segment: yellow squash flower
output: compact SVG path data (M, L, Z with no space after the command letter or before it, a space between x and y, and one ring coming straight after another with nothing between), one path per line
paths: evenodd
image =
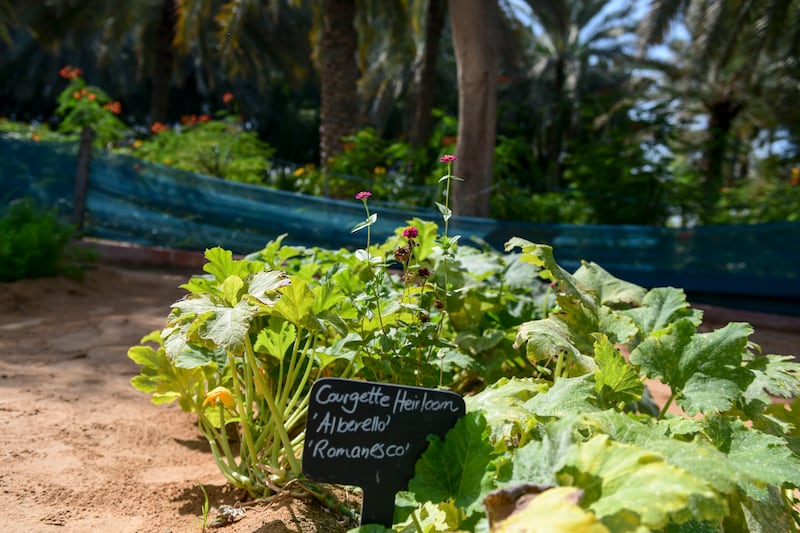
M208 392L203 403L203 407L209 403L212 407L217 405L217 401L221 401L226 408L233 409L235 406L235 400L230 390L225 387L220 386Z

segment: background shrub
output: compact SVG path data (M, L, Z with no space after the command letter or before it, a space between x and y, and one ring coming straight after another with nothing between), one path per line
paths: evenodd
M48 210L38 207L29 197L12 202L0 212L0 282L9 282L21 279L54 276L66 267L67 247L74 232L73 228L62 223L59 219L55 210Z

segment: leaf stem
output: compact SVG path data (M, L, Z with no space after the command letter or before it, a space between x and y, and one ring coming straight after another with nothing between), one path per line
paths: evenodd
M666 414L668 410L676 396L676 394L672 393L660 411L657 418L662 419Z

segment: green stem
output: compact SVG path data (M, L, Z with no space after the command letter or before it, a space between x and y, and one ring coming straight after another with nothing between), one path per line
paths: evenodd
M414 524L415 528L418 533L424 533L424 531L418 519L417 514L417 510L413 510L411 514L411 517Z
M240 415L243 439L245 449L240 452L243 462L246 456L245 451L250 456L250 462L255 463L257 459L256 449L253 441L251 432L252 420L252 415L251 411L252 407L251 398L242 398L241 386L234 356L229 350L227 353L232 373L234 395ZM254 363L248 363L253 369L257 368Z
M565 353L563 349L559 353L556 364L556 367L553 376L553 382L555 383L557 379L562 378L561 373L563 369L564 357Z
M660 411L658 415L658 419L662 419L666 414L669 408L674 400L676 396L674 393L672 393L663 407Z
M260 393L266 400L271 416L275 419L275 425L274 430L278 437L284 448L284 455L288 461L293 474L299 476L302 472L302 468L294 454L294 450L291 446L291 442L284 426L284 419L283 414L278 408L272 393L260 374L261 373L255 373L256 387L261 389ZM254 362L255 357L250 339L246 339L245 348L245 356L248 361Z

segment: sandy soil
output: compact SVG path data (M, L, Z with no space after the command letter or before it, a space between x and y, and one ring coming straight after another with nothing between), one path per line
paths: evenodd
M228 487L214 464L207 445L193 424L193 418L174 405L156 406L130 385L129 379L138 373L137 366L126 357L127 350L152 330L162 328L170 304L185 294L179 287L191 274L100 267L90 270L83 281L55 278L0 284L0 512L0 531L7 532L201 532L202 484L209 494L211 506L234 505L244 496ZM230 533L341 532L354 526L311 501L283 495L271 503L248 506L243 519L222 529Z
M129 379L139 371L126 356L127 349L150 331L162 327L170 305L184 294L178 287L192 272L102 266L89 269L83 281L56 278L0 284L0 519L0 532L197 532L201 530L202 484L208 492L212 507L237 504L243 495L226 486L191 418L176 406L155 406L130 386ZM355 525L305 499L282 495L271 502L247 506L243 519L222 529L231 533L308 532L337 533ZM800 320L759 315L755 339L767 353L800 354ZM706 307L708 325L721 325L730 320L754 321L753 317Z

